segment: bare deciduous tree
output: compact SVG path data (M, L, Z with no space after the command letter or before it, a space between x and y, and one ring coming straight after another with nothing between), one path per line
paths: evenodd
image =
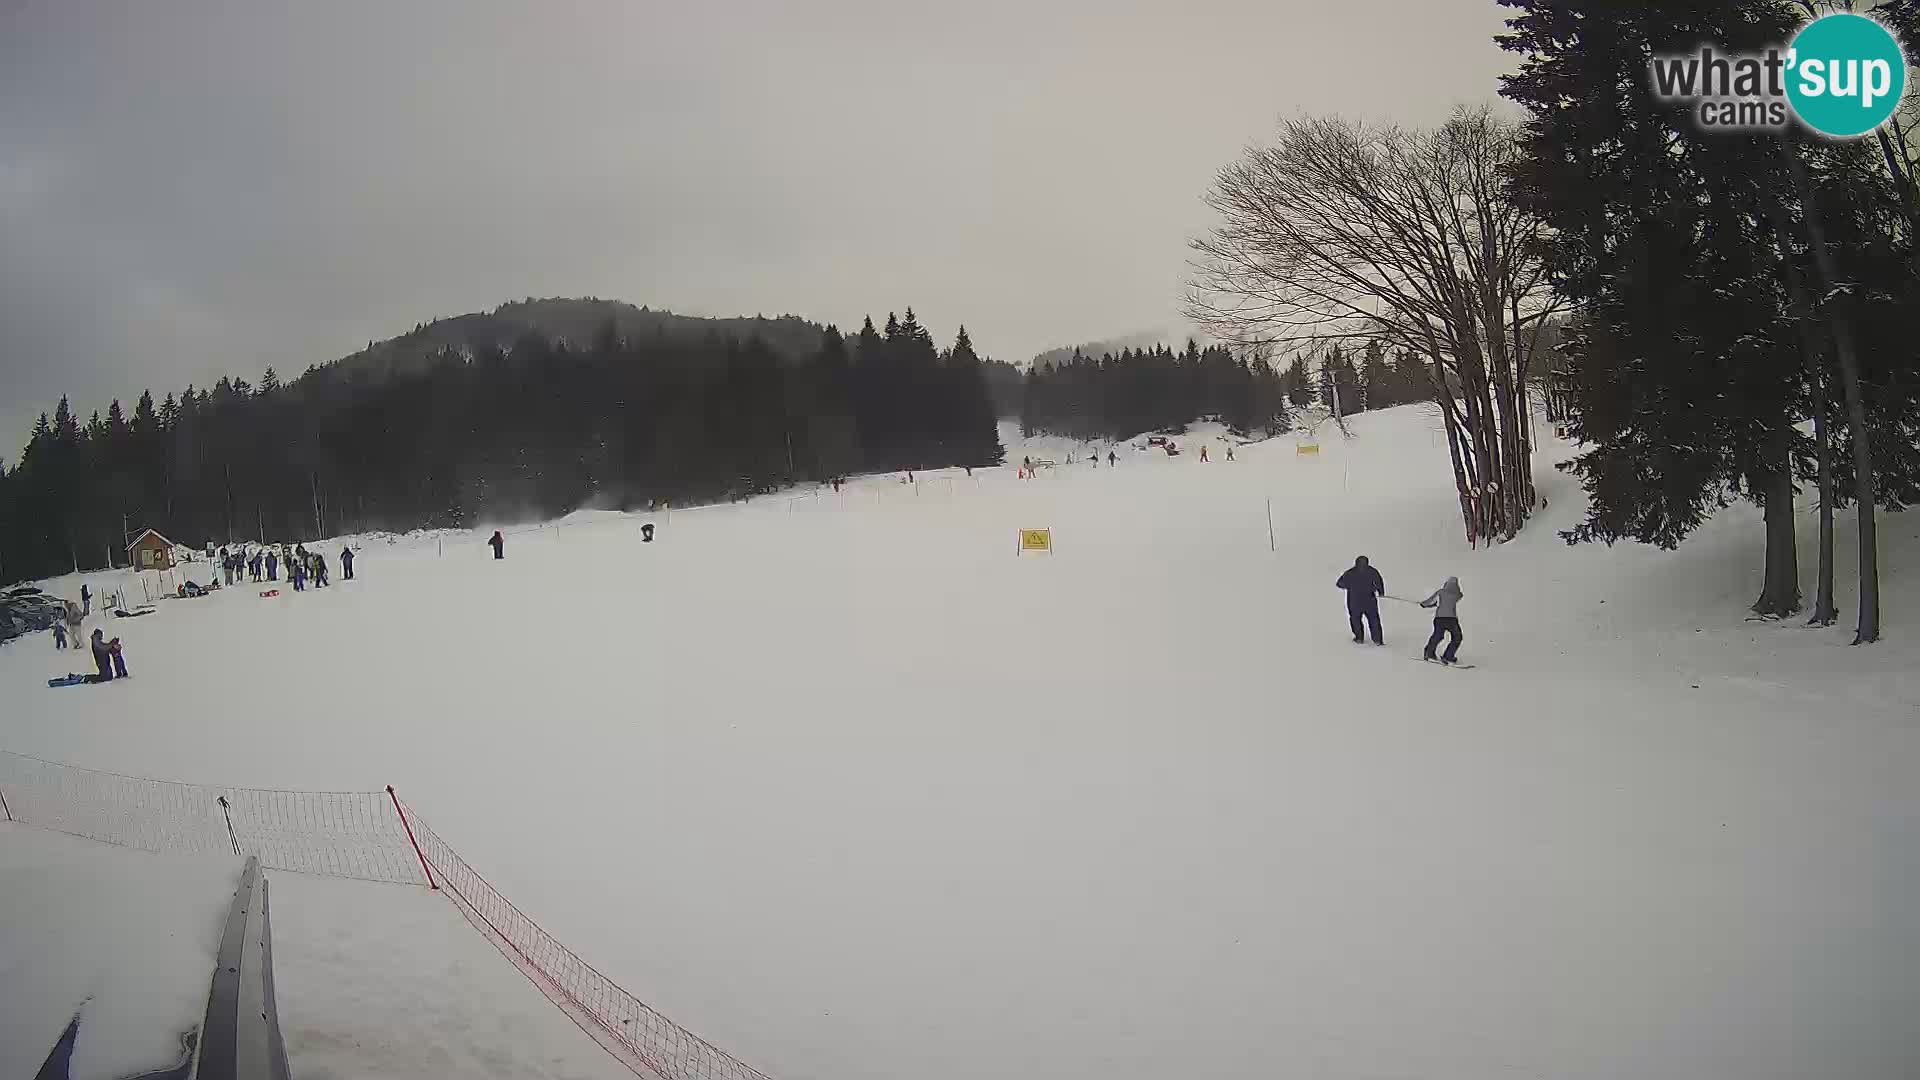
M1461 110L1436 130L1415 130L1330 118L1302 118L1283 123L1274 145L1249 148L1241 159L1221 170L1206 200L1221 218L1207 235L1194 240L1187 314L1219 337L1245 345L1296 352L1328 339L1387 339L1426 358L1443 419L1469 542L1516 535L1534 505L1527 378L1543 327L1556 308L1539 245L1542 223L1504 197L1506 173L1518 152L1514 128L1485 108Z

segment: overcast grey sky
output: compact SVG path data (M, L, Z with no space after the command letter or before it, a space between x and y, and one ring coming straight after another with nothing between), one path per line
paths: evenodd
M1053 345L1148 328L1175 329L1186 238L1208 223L1200 199L1214 170L1294 111L1428 123L1457 103L1490 100L1509 61L1489 41L1503 16L1492 0L1371 0L1367 2L1039 0L741 2L360 0L0 0L0 456L12 462L34 416L67 392L83 417L110 400L276 367L286 377L423 321L530 295L595 295L701 314L792 312L844 325L911 304L943 342L963 320L984 353L1015 361Z

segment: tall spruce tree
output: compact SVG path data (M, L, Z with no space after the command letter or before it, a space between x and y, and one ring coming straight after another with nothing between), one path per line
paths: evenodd
M1552 263L1558 288L1583 314L1567 345L1577 356L1571 390L1574 434L1593 446L1569 464L1591 497L1587 520L1566 535L1570 542L1629 538L1671 548L1732 495L1746 495L1766 508L1767 557L1757 611L1782 615L1800 607L1792 511L1802 368L1788 326L1764 206L1782 182L1770 135L1703 133L1674 108L1654 99L1646 73L1651 55L1685 51L1706 39L1733 53L1752 52L1788 38L1794 15L1784 3L1719 0L1501 0L1517 10L1499 44L1524 57L1519 72L1504 79L1503 94L1531 112L1515 196L1553 226Z

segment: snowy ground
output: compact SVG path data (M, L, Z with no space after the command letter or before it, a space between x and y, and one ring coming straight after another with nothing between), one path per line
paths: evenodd
M1283 438L1201 465L1194 433L1177 459L1120 448L1121 467L1063 466L1022 482L1008 469L864 480L842 492L660 514L657 543L638 543L638 517L596 513L510 537L504 563L487 557L485 532L366 545L353 584L266 600L247 587L106 625L125 639L132 681L47 691L43 680L83 664L40 635L0 649L0 748L167 779L335 790L395 785L477 868L564 942L671 1017L784 1080L913 1076L1463 1078L1899 1078L1920 1075L1920 806L1911 781L1920 765L1920 519L1885 518L1886 643L1848 649L1849 632L1741 620L1758 586L1758 515L1729 509L1680 550L1566 548L1553 533L1579 519L1580 497L1546 446L1539 478L1553 505L1518 541L1486 552L1465 550L1435 419L1410 407L1355 419L1356 439L1305 457ZM290 1048L340 1076L409 1076L434 1070L387 1050L421 1027L449 1046L496 1023L382 1001L354 1012L353 965L313 959L380 948L381 926L300 913L295 888L274 922ZM1350 645L1334 576L1364 552L1397 596L1419 597L1457 573L1470 673L1419 664L1425 613L1388 604L1388 649ZM556 1012L524 1048L556 1076L599 1053ZM1056 554L1016 556L1016 528L1053 527ZM306 1023L363 1038L364 1053L296 1039ZM390 922L407 925L417 893L395 895ZM423 981L424 1000L465 982Z
M72 1080L110 1080L177 1064L183 1053L182 1036L201 1025L220 939L243 864L239 858L164 857L102 845L56 833L0 822L0 985L0 1077L33 1077L77 1010L82 1020L70 1065Z

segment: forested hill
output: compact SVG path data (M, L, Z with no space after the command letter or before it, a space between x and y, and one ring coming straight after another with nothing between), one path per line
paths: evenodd
M495 348L508 349L531 336L551 343L564 342L577 349L590 347L606 336L629 341L662 338L698 340L709 336L744 341L757 338L787 360L801 358L817 346L824 327L794 315L714 318L690 316L599 298L530 298L501 304L490 312L475 312L419 324L406 334L378 342L323 367L338 367L342 374L378 376L422 371L448 350L472 355Z
M513 303L489 314L440 321L284 383L270 367L256 385L236 376L178 390L128 387L124 398L76 409L65 397L35 425L16 465L0 464L0 571L8 581L123 560L128 532L150 527L185 543L307 539L372 530L461 525L555 515L583 505L626 507L737 497L863 471L997 464L1002 458L987 371L962 327L949 347L938 346L910 309L849 336L797 319L693 319L595 300Z
M1028 365L1029 370L1063 366L1070 363L1076 355L1096 358L1106 354L1117 356L1126 350L1148 351L1174 340L1173 336L1157 331L1142 331L1053 348L1035 355Z

